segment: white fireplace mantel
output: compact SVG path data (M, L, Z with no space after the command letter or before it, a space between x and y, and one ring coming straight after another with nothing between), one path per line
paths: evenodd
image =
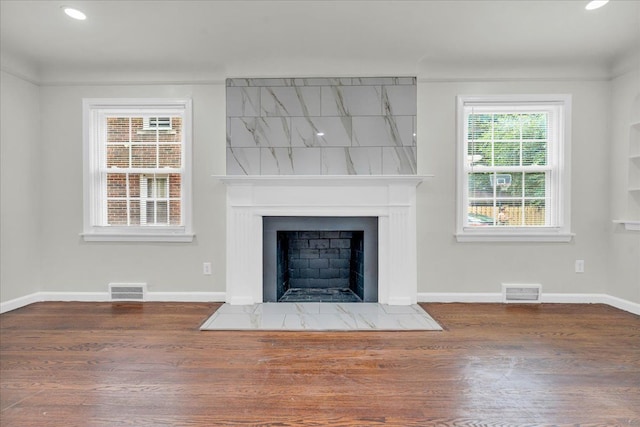
M394 305L409 305L417 302L416 198L416 188L427 176L404 175L399 176L215 176L227 186L227 277L226 302L232 304L253 304L263 302L263 255L262 250L263 216L378 216L378 298L380 303Z

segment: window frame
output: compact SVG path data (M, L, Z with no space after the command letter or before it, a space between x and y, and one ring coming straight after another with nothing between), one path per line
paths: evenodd
M455 235L458 242L568 242L572 240L570 208L571 194L570 188L571 166L571 94L538 94L534 95L457 95L457 121L456 125L457 141L456 169L457 173L456 198L456 230ZM554 129L556 142L547 145L548 164L543 169L549 169L552 179L547 185L551 192L548 208L555 212L555 225L547 226L524 227L498 225L483 227L477 227L466 225L468 214L468 154L466 140L467 119L466 107L476 106L480 108L491 107L502 109L511 107L515 110L535 107L558 111L554 115L556 121ZM498 167L503 170L511 167ZM491 172L489 167L486 172Z
M83 202L83 231L81 235L85 241L122 241L145 242L192 242L194 237L192 225L192 99L120 98L84 98L83 103ZM181 181L181 195L182 225L104 225L100 222L106 212L106 186L102 177L101 168L104 161L106 143L101 135L104 130L104 124L100 121L109 115L118 114L133 114L145 117L165 117L172 114L182 115L183 138L182 145L182 165L180 169ZM141 173L152 176L154 172L150 171ZM163 131L157 128L154 132Z

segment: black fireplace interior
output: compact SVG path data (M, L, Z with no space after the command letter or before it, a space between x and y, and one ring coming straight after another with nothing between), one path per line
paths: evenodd
M362 302L364 298L364 260L363 231L277 231L277 301L282 302L319 301L336 302Z
M264 217L264 302L377 302L377 217Z

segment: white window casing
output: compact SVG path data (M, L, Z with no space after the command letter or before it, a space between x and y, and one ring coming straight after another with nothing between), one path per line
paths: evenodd
M83 99L84 226L82 234L85 241L126 241L189 242L193 241L191 180L192 156L192 104L190 99ZM129 142L108 142L107 119L129 119L128 124ZM118 221L113 221L107 209L110 203L121 203L123 215ZM109 149L119 150L123 165L112 163L107 167ZM161 161L161 150L175 150L175 158L169 163ZM176 134L172 121L173 116L181 119L181 133ZM133 131L131 123L135 120L142 133ZM165 142L160 135L171 137L170 142ZM172 178L174 183L173 194L169 194ZM148 191L149 181L152 186L150 195ZM110 181L115 176L119 184ZM109 195L107 191L123 193ZM172 210L177 213L172 218ZM140 152L145 153L141 158Z
M571 95L509 95L457 96L457 184L456 234L457 242L569 242L572 237L570 222ZM520 125L520 139L500 138L494 117L516 116L521 121L534 117L545 117L544 139L523 139L525 125ZM525 145L532 142L547 149L537 151L546 155L546 161L525 163ZM497 147L503 151L510 143L517 160L512 164L498 161ZM543 206L538 218L529 221L527 206L537 204ZM476 140L475 128L470 130L475 123L488 124L483 139ZM528 179L542 181L536 194L528 194ZM520 212L518 217L509 219L505 213L508 207ZM480 215L472 211L478 205L484 205L486 215ZM484 147L487 157L477 153L474 143ZM485 183L483 190L476 190L477 182ZM470 192L470 184L475 190Z

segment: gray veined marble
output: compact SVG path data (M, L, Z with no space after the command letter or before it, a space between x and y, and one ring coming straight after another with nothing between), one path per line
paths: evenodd
M321 157L322 175L358 175L349 152L349 148L344 148L328 148L321 151L322 159Z
M416 81L415 77L366 77L364 78L352 78L352 85L390 85L394 86L399 85L415 85Z
M253 117L260 116L260 89L256 87L228 87L226 92L226 105L227 117Z
M382 158L381 149L376 147L352 147L348 148L322 148L322 175L378 175L382 173Z
M291 144L290 118L286 117L251 117L233 118L229 118L230 134L230 147L289 147Z
M383 86L382 91L383 113L386 116L415 116L417 113L417 96L415 86Z
M381 149L377 147L353 147L348 150L348 152L355 171L357 175L378 175L382 174L382 158Z
M413 120L411 116L372 116L370 117L353 117L353 145L365 147L378 146L413 146Z
M351 116L382 115L382 110L381 86L331 86L329 87L322 87L322 116Z
M261 87L261 115L268 116L276 116L297 117L320 116L320 87Z
M227 79L227 174L232 175L289 175L306 174L343 175L416 174L416 79L412 77L365 77L361 78L303 78Z
M394 86L401 85L416 85L416 77L360 77L352 78L348 77L330 78L319 78L232 78L226 80L226 87L273 87L296 86L353 86L390 85Z
M265 303L245 306L235 306L224 304L201 326L200 330L268 330L291 331L394 331L425 330L441 331L442 329L434 319L417 304L406 306L392 306L375 303Z
M383 151L382 156L383 174L392 175L412 175L417 173L416 158L416 147L383 147L382 150Z
M231 79L227 79L226 82L227 87L264 87L268 86L273 87L277 87L292 86L295 79L289 78L233 78Z
M260 150L260 159L262 175L321 175L321 153L319 148L267 148Z
M254 148L227 148L226 167L227 175L261 175L260 162L260 149Z
M352 134L352 121L350 117L293 117L291 120L291 145L295 147L320 147L324 146L337 147L347 147L351 146Z
M333 86L352 85L352 78L296 78L293 82L294 85L299 86Z

